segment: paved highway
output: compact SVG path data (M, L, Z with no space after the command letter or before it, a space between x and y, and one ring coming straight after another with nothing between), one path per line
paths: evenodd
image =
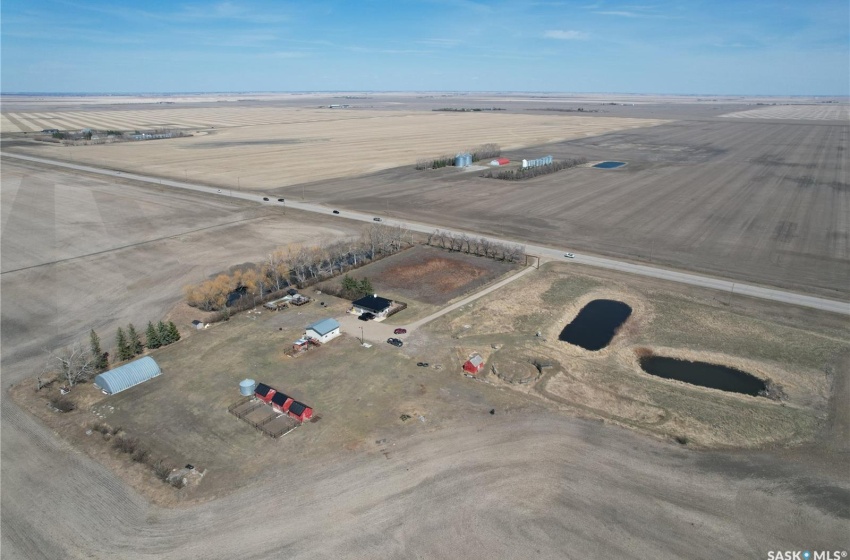
M850 315L850 303L705 276L589 255L575 254L573 258L564 258L565 250L525 244L527 253L551 259L614 270L742 295L842 314ZM108 176L127 179L241 199L268 205L283 206L305 211L329 214L332 210L322 205L288 199L283 202L269 196L267 201L262 194L198 185L186 182L171 180L24 155L2 152L2 156ZM481 237L477 233L460 230L453 230L433 225L383 218L382 223L392 225L401 225L413 231L428 233L437 229L453 233L465 233ZM348 219L372 222L374 215L345 210L339 215ZM513 240L484 236L488 239L499 242L520 243Z

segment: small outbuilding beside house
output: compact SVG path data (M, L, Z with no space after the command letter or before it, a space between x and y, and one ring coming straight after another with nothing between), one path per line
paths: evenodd
M307 339L313 339L323 344L335 338L341 334L339 322L332 318L328 318L312 324L306 327L304 338Z

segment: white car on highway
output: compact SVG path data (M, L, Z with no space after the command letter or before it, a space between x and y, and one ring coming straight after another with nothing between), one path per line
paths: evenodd
M565 252L564 257L569 258L575 258L575 255L572 253L566 253Z

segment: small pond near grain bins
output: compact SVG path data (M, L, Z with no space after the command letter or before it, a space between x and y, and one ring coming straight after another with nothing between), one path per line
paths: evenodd
M620 301L600 299L592 301L583 307L576 317L560 333L559 340L564 341L591 351L599 350L606 347L614 337L618 328L626 321L632 312L631 307Z
M656 356L648 356L640 359L641 368L649 374L667 379L673 379L696 385L726 391L756 396L767 388L761 379L739 370L730 367L702 362L693 362L666 357Z
M605 169L612 169L621 167L627 164L625 162L611 161L606 161L595 164L591 167Z

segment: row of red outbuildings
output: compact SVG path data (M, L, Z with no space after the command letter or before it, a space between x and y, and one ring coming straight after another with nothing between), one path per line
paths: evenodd
M300 422L310 419L313 414L312 408L263 383L259 383L255 389L254 393L257 398L270 405L278 412L287 414Z

